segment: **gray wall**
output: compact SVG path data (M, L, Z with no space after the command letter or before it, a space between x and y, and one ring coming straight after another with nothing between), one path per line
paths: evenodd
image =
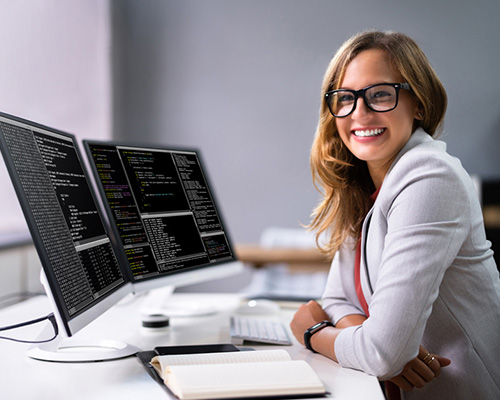
M236 242L256 242L266 226L298 227L300 223L307 223L318 196L311 183L308 155L317 122L322 75L333 53L346 38L360 30L372 28L402 31L416 39L428 56L448 91L449 107L445 123L445 140L451 153L459 157L469 172L487 178L498 178L500 174L500 126L498 66L500 62L500 2L496 0L465 1L433 0L410 1L378 0L329 1L325 0L256 0L250 1L228 0L120 0L112 1L113 57L113 133L116 138L197 148L201 151L227 224Z

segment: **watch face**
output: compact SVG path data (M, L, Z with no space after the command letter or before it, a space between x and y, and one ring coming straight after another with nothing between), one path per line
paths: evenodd
M321 326L324 322L320 322L314 325L310 328L311 330L312 331L313 331Z
M311 346L310 340L313 334L314 334L320 330L327 326L333 326L333 324L329 321L321 321L312 326L304 332L304 343L306 348L314 352L316 352Z

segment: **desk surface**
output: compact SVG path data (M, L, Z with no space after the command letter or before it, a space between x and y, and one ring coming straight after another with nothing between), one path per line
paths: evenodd
M66 364L39 361L28 358L25 353L29 345L0 340L0 398L5 399L41 400L78 399L108 400L169 399L167 392L149 376L142 364L134 357L107 362ZM148 351L154 347L181 344L229 343L229 316L239 304L239 296L230 294L174 294L176 300L188 302L203 298L203 304L213 303L220 311L214 315L192 318L172 318L170 327L165 330L154 332L141 327L140 308L143 298L139 297L126 299L76 335L81 340L102 339L102 338L122 340ZM384 399L376 378L358 371L342 368L336 363L320 355L309 352L293 339L294 345L280 347L287 350L293 359L304 359L312 366L331 394L331 398L351 400L362 399ZM47 299L41 296L7 308L0 310L0 326L12 324L41 316L50 312ZM42 328L32 326L20 332L2 332L33 338ZM264 317L289 321L294 311L283 309L279 315ZM276 346L263 345L252 347L262 350L274 348Z

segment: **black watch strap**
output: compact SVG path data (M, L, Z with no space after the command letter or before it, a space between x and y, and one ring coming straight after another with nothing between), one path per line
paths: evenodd
M328 326L334 327L333 322L326 320L315 324L305 331L304 336L304 343L306 348L315 353L317 352L312 348L312 347L310 342L313 335L322 329Z

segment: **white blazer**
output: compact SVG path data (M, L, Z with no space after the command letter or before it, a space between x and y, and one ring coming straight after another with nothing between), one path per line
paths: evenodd
M406 363L417 356L420 343L433 353L450 358L453 363L441 371L441 375L423 388L402 395L407 399L500 399L500 278L489 243L486 239L480 204L470 178L457 159L447 154L445 143L434 139L420 129L415 131L394 162L385 178L375 203L366 218L362 229L361 282L364 295L369 306L370 317L361 326L347 328L340 333L335 342L336 356L342 366L357 369L384 379L398 375ZM334 323L348 314L363 314L354 286L354 254L353 241L344 244L333 260L323 300L323 306Z

